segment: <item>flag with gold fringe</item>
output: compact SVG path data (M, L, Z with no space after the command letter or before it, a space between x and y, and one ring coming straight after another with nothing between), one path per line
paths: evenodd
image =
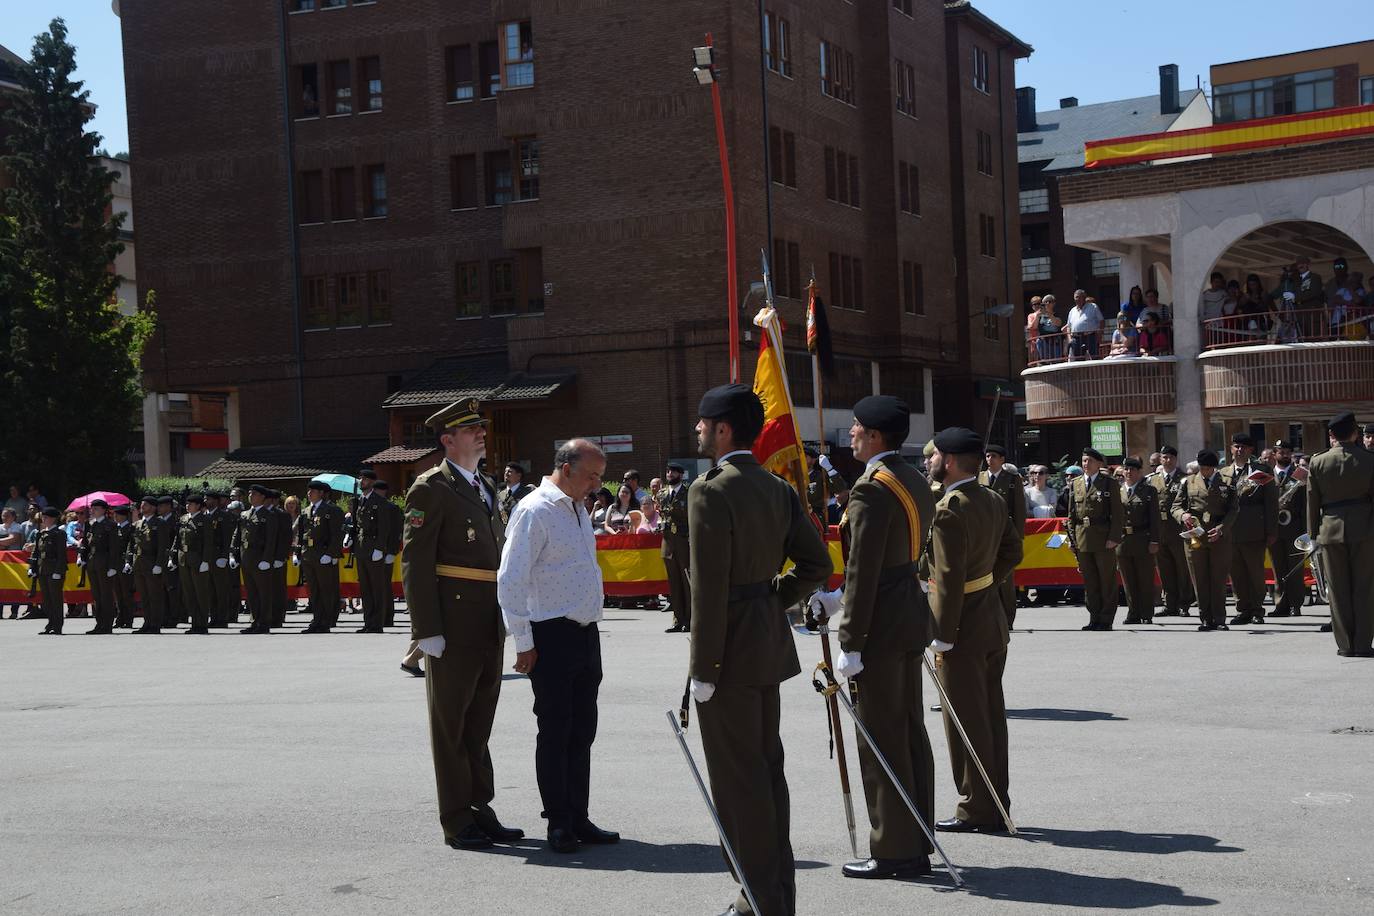
M754 446L753 453L763 467L786 478L794 484L802 483L803 451L783 359L782 329L776 310L766 306L752 321L761 330L758 360L754 376L753 389L763 403L765 416L763 429Z

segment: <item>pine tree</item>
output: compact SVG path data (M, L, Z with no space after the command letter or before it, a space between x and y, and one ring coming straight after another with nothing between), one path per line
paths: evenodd
M60 17L34 41L30 63L17 69L21 90L7 114L8 128L3 162L13 181L0 204L0 315L7 353L0 365L0 471L14 482L38 481L53 501L93 490L130 488L135 474L124 456L136 444L135 423L141 400L141 352L155 322L150 310L124 316L114 298L120 280L110 267L123 247L118 238L123 214L110 216L111 182L117 175L92 158L102 138L84 128L94 113L81 81L72 80L76 54Z

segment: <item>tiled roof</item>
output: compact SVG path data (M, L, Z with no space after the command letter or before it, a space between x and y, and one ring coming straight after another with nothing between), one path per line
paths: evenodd
M272 446L239 448L199 472L199 476L225 478L237 481L309 478L322 473L355 473L366 458L385 446L384 440L347 440L337 442L315 443L296 446Z
M506 402L541 399L551 395L575 377L574 372L537 374L508 371L504 357L447 357L437 360L404 386L383 400L383 408L442 407L464 398L476 398L483 401Z
M1160 114L1160 96L1154 95L1036 112L1037 130L1018 134L1018 161L1023 163L1051 160L1042 171L1050 172L1084 167L1084 146L1087 141L1164 132L1172 125L1202 91L1197 89L1180 90L1178 113Z
M570 383L575 377L575 373L571 372L536 375L522 372L513 374L500 389L492 393L490 399L497 402L525 400L537 400L551 396L564 385Z
M364 459L363 463L368 465L385 464L406 464L421 460L438 451L434 446L413 448L404 446L393 446Z

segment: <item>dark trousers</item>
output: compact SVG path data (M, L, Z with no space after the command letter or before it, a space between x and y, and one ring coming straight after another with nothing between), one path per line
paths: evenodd
M262 558L244 560L243 575L247 605L253 625L261 629L270 629L275 623L274 585L277 572L270 567L265 571L258 568L258 562L269 562Z
M1317 559L1323 566L1327 583L1333 633L1338 649L1350 651L1370 651L1374 644L1374 537L1360 542L1324 546Z
M549 828L571 828L588 817L591 748L597 732L597 698L602 676L601 650L598 627L593 623L584 627L564 617L534 623L531 630L538 655L530 674L538 732L535 759L539 790Z
M48 621L48 629L58 633L62 632L64 617L63 589L64 581L60 579L53 579L51 573L42 573L40 589L43 609Z
M921 653L878 654L867 651L863 669L855 681L859 693L855 712L892 768L928 826L933 823L933 754L923 719ZM911 859L934 851L868 744L860 738L858 745L860 768L871 827L870 854L876 858Z
M190 622L193 629L201 630L207 628L215 611L215 595L211 572L198 572L198 565L194 568L181 566L181 581L184 606L190 615Z
M1104 549L1097 551L1078 551L1077 556L1078 567L1084 581L1085 603L1092 624L1111 626L1114 622L1118 602L1117 569L1116 551Z
M685 538L665 533L663 543L663 553L669 588L669 596L674 625L680 627L690 627L691 615L690 582L689 575L689 540Z
M450 643L440 658L427 657L424 663L429 718L441 824L446 839L453 839L473 821L472 809L489 805L494 797L494 772L488 744L500 692L503 654L500 644L489 648L457 645Z
M991 650L957 644L954 649L939 655L937 673L980 761L986 769L1004 805L1010 812L1008 764L1008 737L1002 681L1007 655L1005 646ZM943 714L954 781L961 797L955 812L956 817L977 824L998 824L1003 821L995 801L950 717L948 704Z
M792 916L795 912L795 863L790 842L790 798L784 770L784 751L780 736L780 697L778 685L758 686L719 686L711 700L696 707L712 795L723 827L762 911L758 916ZM741 914L754 912L741 890L734 905Z
M241 597L240 574L238 569L226 567L220 568L212 561L210 573L214 606L210 614L212 625L224 627L237 623L241 607Z
M125 573L120 571L115 578L115 594L117 610L117 616L116 625L124 627L132 627L134 620L137 615L137 607L135 599L135 576L131 573Z
M1155 561L1154 554L1135 552L1126 555L1118 548L1118 566L1127 597L1128 609L1127 618L1133 622L1138 621L1151 622L1154 615L1154 593ZM1140 545L1133 545L1136 551L1140 551Z
M1209 625L1220 625L1226 623L1225 587L1231 564L1232 545L1228 540L1215 543L1204 542L1203 546L1196 548L1189 546L1187 550L1187 560L1193 584L1201 623Z
M117 611L117 606L115 597L117 576L109 576L107 567L91 563L88 567L88 580L93 598L93 608L95 619L95 630L105 632L112 631Z
M1186 559L1187 543L1178 535L1176 529L1162 529L1160 547L1156 557L1163 593L1164 608L1168 614L1177 615L1187 610L1194 601L1194 593Z
M1277 599L1274 613L1285 612L1294 615L1299 615L1308 592L1303 566L1306 555L1292 546L1297 535L1290 529L1279 535L1279 540L1269 548L1275 574Z
M337 564L333 562L327 566L321 565L318 559L303 559L302 563L309 592L309 609L312 615L310 627L317 629L328 628L336 626L339 613L339 573Z
M373 547L363 546L358 552L356 561L360 599L365 627L371 629L381 629L388 623L389 615L391 588L390 576L391 568L383 560L371 561Z
M1232 590L1236 600L1236 610L1238 614L1263 615L1263 600L1266 594L1265 545L1264 541L1247 541L1234 543L1230 567Z
M1009 630L1013 628L1017 609L1016 587L1014 581L1014 571L996 586L1002 608L1007 620Z
M166 611L166 592L163 580L167 574L155 575L149 572L140 572L135 575L138 594L141 601L143 621L142 629L157 633L163 625Z
M295 575L295 568L290 565L289 560L283 561L283 567L273 566L272 572L273 578L271 601L271 618L273 627L282 627L285 623L285 617L289 610L293 610L294 600L289 597L288 588L288 573Z

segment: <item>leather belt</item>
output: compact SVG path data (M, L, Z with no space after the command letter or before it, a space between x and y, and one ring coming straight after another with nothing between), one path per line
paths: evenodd
M772 594L772 584L770 580L764 582L740 585L730 587L728 595L728 602L733 603L766 598Z
M442 564L436 564L435 571L438 576L472 581L491 582L497 582L497 571L493 569L484 569Z

